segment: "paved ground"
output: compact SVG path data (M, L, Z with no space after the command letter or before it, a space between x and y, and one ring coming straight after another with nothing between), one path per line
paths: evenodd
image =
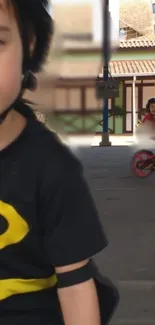
M84 164L86 176L90 185L100 213L103 224L109 239L109 247L103 252L97 256L96 260L100 268L104 274L109 276L118 285L121 296L121 300L119 308L115 318L113 319L112 324L133 325L137 324L142 325L149 325L155 324L155 174L148 179L144 180L135 178L130 169L130 163L133 152L133 149L130 142L130 146L114 146L110 148L101 148L88 146L74 149Z
M87 135L89 136L71 136L69 137L69 141L71 145L77 145L77 144L81 146L86 146L84 145L91 146L98 146L100 141L101 141L101 136L97 135L96 136L92 135ZM130 136L124 135L125 136L112 135L111 137L110 135L110 140L113 146L129 146L136 142L137 141L135 136L128 135Z

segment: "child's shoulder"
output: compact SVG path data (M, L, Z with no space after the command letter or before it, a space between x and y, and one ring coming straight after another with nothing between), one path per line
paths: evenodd
M150 113L147 113L143 119L143 122L150 121L152 121L152 117Z
M39 162L41 163L42 162L44 166L56 167L62 169L66 169L79 167L79 162L77 158L76 158L68 147L68 146L63 143L60 139L58 135L50 130L43 124L37 121L35 123L35 133L33 129L33 134L35 134L34 138L33 143L34 150L39 158Z

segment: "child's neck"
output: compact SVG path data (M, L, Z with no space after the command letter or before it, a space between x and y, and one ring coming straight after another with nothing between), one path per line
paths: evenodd
M26 119L16 111L12 110L8 115L2 124L0 124L0 151L1 151L5 148L18 137L26 125Z

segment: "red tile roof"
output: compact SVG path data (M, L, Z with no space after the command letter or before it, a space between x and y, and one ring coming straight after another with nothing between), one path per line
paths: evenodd
M151 35L146 37L142 36L139 37L126 40L121 40L120 43L120 49L125 49L132 48L130 49L137 48L155 48L155 36L153 35ZM94 50L99 51L100 51L101 44L96 44L95 42L91 41L65 41L63 45L64 49L64 51L68 52L77 51L77 52L82 51L88 51L90 52Z
M150 74L155 75L155 60L123 60L125 61L119 60L121 61L111 61L110 64L110 70L112 75L115 76L122 77L126 75L124 74L132 74L130 75L139 74L137 75ZM61 77L66 78L89 78L97 76L98 70L98 65L97 63L92 61L82 62L71 62L67 61L69 62L65 62L63 68L61 72Z
M149 38L139 37L139 38L127 40L125 41L121 41L120 44L120 48L125 48L123 49L128 48L154 48L155 46L155 38L151 37Z
M94 60L81 61L77 60L73 61L67 60L65 61L64 61L61 67L59 77L65 79L80 79L85 78L89 79L96 78L99 73L100 69L99 70L100 63ZM110 64L110 70L111 74L115 77L125 77L126 74L132 75L136 75L136 74L140 76L144 74L146 74L144 75L150 74L155 76L155 59L153 60L127 60L111 61ZM50 73L50 67L47 74L47 70L42 76L39 77L40 81L40 82L50 84L52 81L52 69Z
M152 74L150 73L155 74L155 60L140 60L138 61L134 60L130 61L126 60L128 61L114 61L110 62L110 66L111 72L113 75L117 75L120 74L120 76L124 74Z

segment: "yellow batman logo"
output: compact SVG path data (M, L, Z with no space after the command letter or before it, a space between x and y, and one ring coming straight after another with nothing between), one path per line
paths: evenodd
M29 231L29 226L19 213L10 205L0 200L0 215L4 218L8 225L7 229L4 233L0 235L0 249L4 249L6 247L10 245L17 244L23 240L26 236ZM51 277L47 278L33 279L35 278L26 279L18 278L0 279L0 301L12 296L19 294L23 294L40 291L45 289L54 287L57 282L57 278L54 273Z
M29 226L25 220L20 215L12 206L2 201L0 201L0 215L6 220L8 224L8 228L7 229L4 233L0 235L0 249L2 249L10 245L16 244L23 240L29 231Z

